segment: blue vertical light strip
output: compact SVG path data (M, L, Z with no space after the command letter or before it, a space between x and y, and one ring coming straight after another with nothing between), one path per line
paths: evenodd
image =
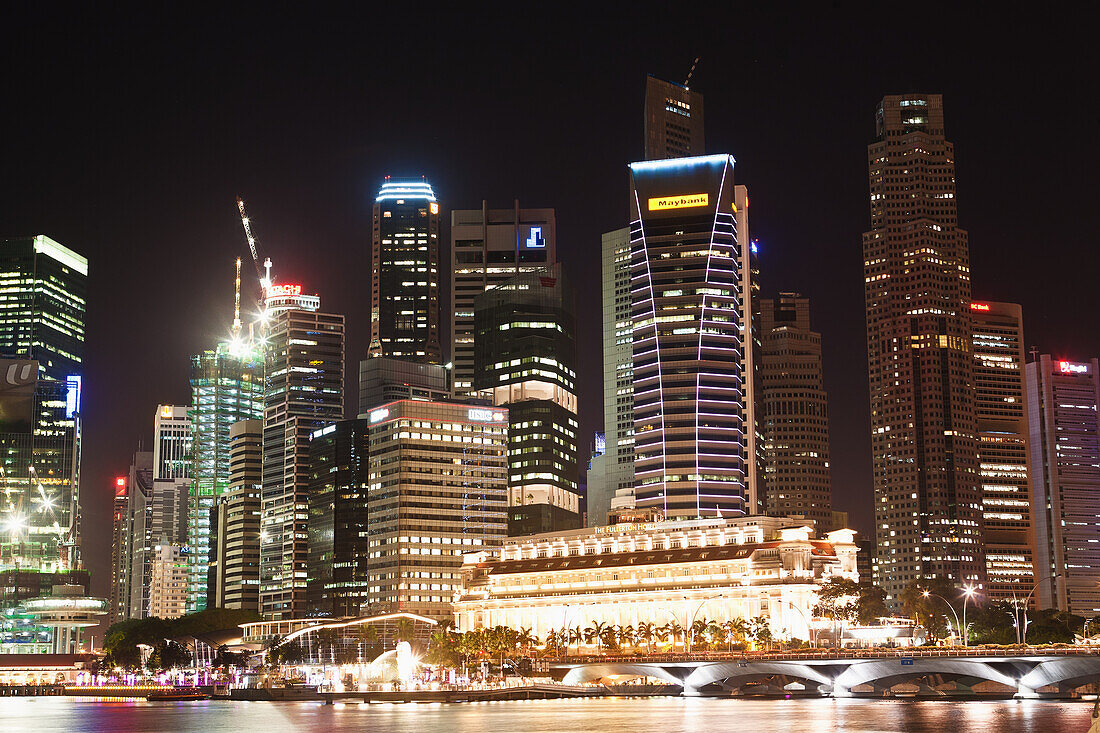
M66 394L66 419L70 419L79 414L80 410L82 378L80 375L71 375L66 378L66 383L68 388Z

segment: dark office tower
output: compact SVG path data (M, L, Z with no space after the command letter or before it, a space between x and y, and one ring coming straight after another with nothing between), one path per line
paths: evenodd
M451 289L453 308L450 336L453 385L454 393L460 397L473 392L474 370L474 302L476 297L488 289L522 273L539 270L556 262L556 222L554 209L521 209L517 199L511 209L489 209L484 201L480 210L455 210L451 212L451 244L452 250Z
M1037 607L1054 608L1089 618L1100 615L1100 484L1100 360L1078 362L1056 359L1043 354L1025 366L1029 424L1035 530L1035 582L1039 582Z
M262 449L262 420L242 420L230 426L230 470L229 489L220 497L216 508L218 533L216 539L215 551L213 593L217 607L259 611L259 578L261 535Z
M734 205L733 158L728 154L631 164L631 279L636 507L640 510L652 510L668 518L737 517L750 512L746 492L743 425L741 273Z
M300 617L307 612L307 527L309 484L309 443L312 433L343 417L344 316L296 309L277 314L268 324L264 411L260 612L272 620Z
M1021 306L1012 303L974 302L970 306L974 322L973 354L974 358L975 404L978 427L978 450L984 521L984 545L989 598L1000 600L1020 598L1020 587L1033 585L1035 575L1030 500L1031 496L1028 461L1028 419L1024 385L1025 357Z
M0 320L0 356L37 360L42 376L63 383L73 376L81 375L85 337L85 318L88 264L85 258L44 235L4 240L0 244L0 302L4 305Z
M763 514L766 495L765 478L765 455L760 387L760 364L762 348L762 332L760 324L761 300L760 266L756 241L751 238L748 219L749 198L746 186L737 184L734 188L735 223L739 244L739 262L741 282L741 306L742 370L744 390L744 423L746 494L749 514Z
M423 181L387 181L381 187L373 209L370 345L368 355L391 357L431 364L441 364L439 262L439 205L430 185Z
M774 516L801 516L814 520L820 531L833 530L830 472L827 399L824 389L820 334L810 329L809 300L795 293L780 293L778 298L761 300L762 357L760 367L761 407L763 426L767 495L767 513Z
M982 507L978 476L970 303L971 291L967 234L957 226L953 145L945 140L941 95L888 95L876 111L876 140L867 147L872 225L863 237L872 444L879 578L891 604L897 607L899 594L913 581L928 576L984 585L985 563L982 545Z
M374 357L360 361L359 378L359 415L364 414L384 403L406 399L429 401L447 401L451 396L447 369L441 365L416 363L394 358Z
M645 160L652 160L698 156L705 154L704 135L703 98L701 93L689 91L688 87L647 76L645 102Z
M490 396L494 405L508 407L509 531L511 536L581 528L581 520L578 482L575 307L573 289L565 282L559 265L534 272L524 273L482 293L475 299L475 390Z
M364 419L342 420L313 433L310 448L309 518L308 522L309 608L311 614L335 617L359 615L361 605L367 602L369 553L367 502L370 447L369 420Z

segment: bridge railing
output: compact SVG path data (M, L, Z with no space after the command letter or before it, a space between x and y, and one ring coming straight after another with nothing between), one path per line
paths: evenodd
M561 665L612 663L664 664L724 661L753 662L768 661L807 661L929 657L993 657L1004 658L1029 657L1098 656L1100 649L1093 647L1049 647L1019 646L996 648L962 647L930 648L926 647L875 649L811 649L782 652L721 652L713 651L681 653L634 655L627 654L575 655L542 658L538 661L543 664Z

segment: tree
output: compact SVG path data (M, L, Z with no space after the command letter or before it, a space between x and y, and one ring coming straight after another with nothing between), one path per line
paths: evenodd
M413 621L406 618L402 618L396 623L395 638L400 641L411 642L415 640L415 625Z
M749 634L758 645L764 645L769 649L773 637L768 618L761 615L750 620L748 623Z
M861 582L859 586L859 596L857 600L857 619L860 625L867 626L872 624L879 618L887 616L889 612L885 602L886 595L883 589L868 582Z
M191 652L185 646L173 641L163 640L154 647L146 666L152 671L165 671L189 665L192 658Z
M726 622L721 625L725 633L728 646L728 651L732 652L732 646L735 641L741 643L746 638L748 631L748 627L744 619L738 618Z
M223 669L227 674L232 667L245 667L251 654L248 652L231 652L226 645L222 645L217 649L213 661L213 667Z
M362 662L366 658L377 656L377 650L379 636L377 628L371 624L361 624L358 628L359 654L359 661Z
M653 654L652 646L655 635L656 637L657 629L653 624L646 622L642 622L638 624L636 635L638 639L647 643L647 650L649 654Z
M849 579L841 577L832 577L820 586L817 592L817 603L814 608L815 614L832 620L834 640L838 647L840 643L839 626L858 617L858 601L860 590L859 584Z
M689 638L688 651L693 650L698 637L704 635L707 629L708 625L705 620L696 620L691 624Z
M902 592L900 598L904 610L911 618L926 629L933 638L941 638L947 629L945 614L953 621L959 610L954 607L957 594L957 590L950 580L942 578L923 578L912 581Z
M584 640L588 643L596 642L597 646L597 655L601 654L604 634L608 627L607 623L596 621L588 628L584 630Z

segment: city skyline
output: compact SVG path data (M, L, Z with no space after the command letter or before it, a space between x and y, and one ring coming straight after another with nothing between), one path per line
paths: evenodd
M687 50L655 60L644 58L616 66L611 75L620 86L605 121L614 124L592 162L577 157L575 165L589 165L599 184L580 184L559 173L542 183L539 172L556 170L544 152L500 175L455 169L474 155L437 154L444 146L434 141L418 152L408 138L387 152L385 132L345 135L369 147L341 160L341 178L316 169L298 184L320 180L320 193L305 194L294 180L302 173L287 172L284 188L263 181L262 166L250 171L260 146L228 165L232 172L198 197L193 193L164 214L171 221L184 214L198 222L185 234L156 234L150 254L137 253L149 231L125 200L117 205L118 223L96 222L95 196L74 196L79 185L60 184L70 194L48 202L5 188L4 236L45 233L90 258L89 327L89 403L104 412L119 399L119 417L102 417L85 427L88 445L82 479L87 559L98 596L106 589L103 520L110 512L111 477L124 472L140 439L147 439L147 415L156 404L186 404L186 358L227 333L232 311L232 259L246 252L231 200L237 192L249 198L258 236L279 264L280 282L302 282L326 294L326 311L345 314L349 322L348 365L366 356L366 312L350 270L365 270L361 249L369 233L369 207L382 175L424 176L432 182L444 211L478 206L505 207L517 196L527 205L557 209L561 260L576 280L581 311L598 308L599 280L586 271L599 264L599 235L624 224L622 193L626 163L641 159L640 111L645 70L670 79L686 72L694 52ZM773 113L785 108L757 90L735 92L725 81L721 57L704 50L694 83L707 96L708 152L731 151L738 160L738 180L748 182L753 193L753 236L761 238L765 294L795 288L818 303L835 300L817 319L825 344L824 366L830 399L836 508L852 511L854 523L868 536L871 484L864 373L844 374L844 351L861 347L859 287L859 234L866 229L866 184L859 169L860 151L871 139L870 112L883 95L910 89L945 94L950 138L959 148L960 225L970 231L975 299L1018 302L1024 305L1027 344L1079 361L1098 353L1095 329L1051 323L1071 312L1089 313L1087 301L1074 305L1088 288L1069 271L1059 291L1031 288L1027 274L1057 269L1058 247L1044 247L1044 261L1034 262L1034 244L1041 233L1065 243L1056 213L1074 205L1073 171L1062 172L1057 155L1044 166L1023 155L1024 179L1061 178L1051 190L1034 192L1030 205L1050 213L1027 227L992 222L1003 203L995 177L1008 177L996 143L1021 137L1023 133L985 130L1003 109L992 101L997 85L970 101L967 82L932 72L907 84L885 72L828 103L844 120L828 122L815 145L834 147L828 131L841 130L843 155L827 153L840 182L825 174L820 180L843 191L821 194L812 183L769 172L769 167L808 172L791 166L801 148L783 154L760 123L736 110L747 100ZM174 273L166 287L174 304L149 316L128 313L123 298L95 299L127 272L149 261ZM133 330L148 335L152 357L126 355L155 376L147 384L122 386L110 373L119 357L109 332L132 317ZM581 455L599 421L599 362L582 366L580 434ZM534 126L516 140L538 135L540 123L517 112L505 118L509 126ZM582 351L599 349L598 323L582 325ZM829 224L824 237L814 232L842 197L843 224ZM146 319L159 320L169 339L157 341ZM121 255L111 255L107 247L126 232ZM827 284L815 277L816 270L834 261ZM62 211L62 198L79 199L73 214ZM347 221L341 228L325 220L336 211ZM317 201L338 188L335 204ZM194 250L181 244L194 239L208 242ZM316 248L325 256L307 258L306 251ZM345 402L351 404L357 391L352 387Z

